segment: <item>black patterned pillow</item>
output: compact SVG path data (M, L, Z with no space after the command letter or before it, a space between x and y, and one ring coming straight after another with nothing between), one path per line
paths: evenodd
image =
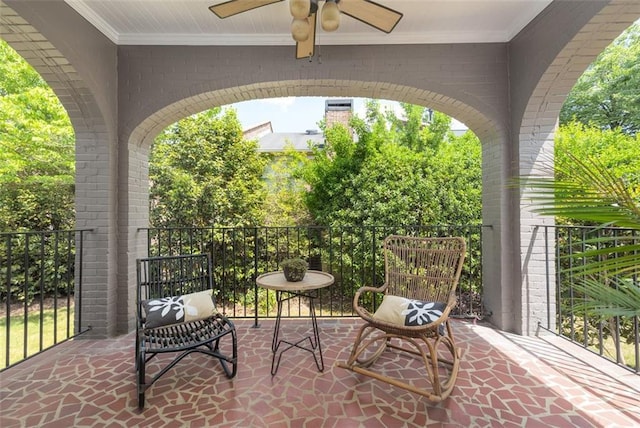
M419 326L431 323L439 319L442 315L446 305L440 302L428 302L390 295L385 295L381 304L374 314L373 318L390 323L405 326Z
M152 299L145 300L141 302L146 317L145 324L145 328L152 328L207 318L216 312L212 297L212 289L203 291L179 296L172 296L164 298Z

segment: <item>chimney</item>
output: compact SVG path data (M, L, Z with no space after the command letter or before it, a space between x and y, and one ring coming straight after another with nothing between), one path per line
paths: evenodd
M327 128L331 128L335 123L341 123L349 130L349 121L352 116L353 110L353 99L332 99L325 101L325 120Z

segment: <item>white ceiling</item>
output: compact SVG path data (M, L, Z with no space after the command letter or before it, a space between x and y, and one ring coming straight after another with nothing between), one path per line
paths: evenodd
M222 0L64 0L117 45L294 45L289 31L291 19L287 0L266 6L224 19L220 19L208 10L209 6L224 2ZM405 14L391 34L386 34L347 16L342 16L340 28L334 33L323 32L318 25L317 43L326 45L351 44L409 44L505 42L510 40L549 4L552 0L376 0L381 4Z

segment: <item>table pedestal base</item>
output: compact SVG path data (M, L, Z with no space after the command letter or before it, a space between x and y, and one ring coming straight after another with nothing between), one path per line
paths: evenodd
M315 363L319 371L323 372L324 366L318 326L316 317L314 301L317 296L314 294L309 294L293 291L276 291L277 309L277 313L272 344L272 353L273 351L271 370L271 374L275 375L279 367L281 358L283 353L293 348L301 349L311 353L314 357ZM302 338L295 342L280 338L280 324L282 316L283 303L295 297L305 297L309 298L310 313L312 322L313 336L309 335ZM284 345L283 349L279 349Z

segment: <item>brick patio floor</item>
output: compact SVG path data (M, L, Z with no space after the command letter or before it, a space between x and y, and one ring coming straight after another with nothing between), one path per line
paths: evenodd
M318 373L311 354L294 348L283 355L278 374L270 376L273 319L261 321L261 328L254 328L251 320L236 320L239 344L239 370L236 378L229 380L223 375L219 363L200 354L191 354L147 391L146 408L138 412L133 360L135 339L132 334L109 340L79 340L71 341L0 373L0 427L103 427L158 426L181 427L441 427L640 427L640 377L553 336L523 337L494 330L489 325L454 320L453 325L458 343L464 352L459 375L452 395L442 403L434 404L419 396L334 366L336 361L346 361L359 319L322 319L320 325L326 371ZM408 376L421 376L409 359L392 353L386 356L385 370L401 371ZM304 334L310 325L307 319L283 320L284 334Z

